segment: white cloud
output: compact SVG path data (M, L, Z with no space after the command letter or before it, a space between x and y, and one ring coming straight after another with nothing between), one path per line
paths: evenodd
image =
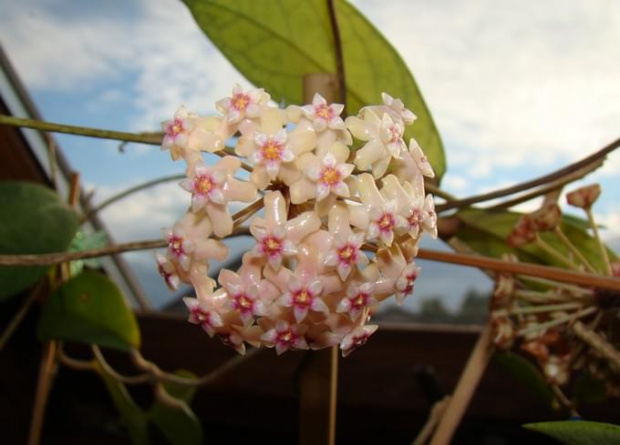
M414 72L445 140L455 141L459 147L448 147L449 163L454 166L461 165L450 149L466 150L470 158L487 158L495 165L513 166L531 163L549 165L554 161L576 159L616 138L619 134L620 110L620 59L616 56L620 33L620 3L611 1L558 1L514 3L486 0L463 2L454 1L433 3L416 1L382 3L366 1L358 2L360 7L392 41ZM488 174L488 169L483 164L475 174Z

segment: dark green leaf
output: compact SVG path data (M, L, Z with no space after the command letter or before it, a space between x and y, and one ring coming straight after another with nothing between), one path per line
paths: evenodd
M116 285L102 274L87 271L60 286L50 297L43 308L39 325L39 336L43 339L58 339L89 343L123 349L136 348L140 345L140 332L134 315Z
M148 420L146 414L137 406L128 392L124 384L117 381L107 375L96 361L97 371L104 382L115 406L123 422L129 433L134 445L146 445L149 443L148 434Z
M195 387L187 385L181 385L168 382L163 385L167 393L178 400L181 406L180 408L174 408L164 404L157 400L149 411L148 415L150 420L161 432L172 445L198 445L202 443L203 433L200 422L189 406L195 392ZM195 377L190 371L178 371L176 374L183 377Z
M522 384L524 389L527 393L541 401L550 408L554 399L553 393L547 385L541 372L536 366L526 359L519 355L509 352L499 352L493 355L493 361L499 365L504 371L514 379Z
M24 182L2 182L0 186L0 254L31 254L61 252L66 250L78 227L78 218L75 212L59 200L58 196L53 190L34 183ZM48 266L33 266L29 267L0 267L0 300L13 295L29 287L44 275L48 271Z
M237 0L233 2L224 0L185 0L200 27L211 40L240 72L252 83L267 90L277 102L299 104L303 103L302 80L304 75L312 73L336 73L336 59L332 33L326 1L322 0ZM400 56L386 39L356 8L346 1L335 1L335 7L342 41L347 89L347 108L355 114L362 106L381 103L381 91L399 98L419 117L411 129L405 137L415 136L434 168L439 179L446 169L443 145L430 113L412 75Z
M607 395L605 384L602 380L592 377L590 373L586 371L580 373L573 383L572 394L573 399L578 403L599 403L606 399Z
M550 436L560 441L566 445L615 445L620 444L620 427L616 425L604 423L579 420L571 420L569 421L547 422L526 424L524 427Z
M465 227L457 232L456 236L466 242L478 246L477 252L488 256L500 257L502 253L516 253L522 261L532 262L556 266L565 267L564 263L555 258L532 243L515 249L508 246L505 241L521 216L521 213L493 209L489 210L470 208L457 212L456 216L464 223ZM575 218L571 218L567 221L562 221L560 226L564 233L594 267L602 271L604 266L597 241L587 233L585 229L575 222ZM565 257L569 257L569 251L552 232L541 233L541 238ZM615 254L609 250L610 258L615 258Z

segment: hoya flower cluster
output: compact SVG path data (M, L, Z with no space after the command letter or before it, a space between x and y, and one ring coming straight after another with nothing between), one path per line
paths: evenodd
M169 244L166 254L157 256L159 271L170 288L175 289L180 281L194 286L197 298L185 298L192 323L200 324L210 336L216 336L242 354L246 345L274 347L278 354L288 350L317 349L339 345L344 356L363 343L378 327L367 324L379 302L394 294L399 303L412 292L419 270L414 261L423 231L436 237L436 218L432 197L424 194L424 176L434 177L433 170L414 139L407 145L403 139L405 126L412 124L416 117L399 100L383 94L383 105L364 107L357 116L342 119L342 105L329 104L317 93L311 105L277 108L262 89L245 91L236 85L231 96L216 102L221 116L206 118L179 108L173 119L163 124L165 135L162 148L170 150L172 158L187 161L187 178L179 184L191 197L191 205L185 216L163 234ZM248 230L243 224L249 217L249 230L255 245L243 255L239 270L222 269L216 282L208 276L210 260L224 261L230 252L221 239ZM203 152L215 153L223 158L209 166L203 161ZM231 206L251 202L245 209L231 216ZM234 149L225 146L233 137L236 141ZM353 137L363 144L353 149Z

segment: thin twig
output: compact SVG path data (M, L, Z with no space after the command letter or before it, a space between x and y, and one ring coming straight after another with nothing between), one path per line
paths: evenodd
M570 240L564 233L559 225L556 227L554 232L557 237L570 251L586 268L589 272L594 274L599 273L590 263L580 251L575 246Z
M616 149L620 146L620 139L617 140L604 147L591 155L581 160L549 174L540 177L533 180L520 183L514 186L496 190L491 192L473 196L439 205L436 208L437 213L451 209L466 207L472 204L490 200L514 194L522 191L531 189L554 181L597 161Z
M94 355L102 370L109 376L118 381L125 384L136 384L145 383L151 380L151 375L147 373L134 376L126 376L119 373L110 366L105 357L98 346L93 344L91 347Z
M599 310L598 307L592 306L584 309L575 314L567 314L566 316L558 318L542 323L529 327L527 327L517 332L517 336L521 336L525 337L531 334L551 328L565 323L569 323L592 314L593 313Z
M620 278L616 278L578 272L565 270L560 268L524 263L518 263L506 261L474 255L466 255L447 252L443 252L424 249L420 249L418 253L418 258L492 270L520 275L524 275L538 277L590 287L620 291Z
M209 384L218 379L223 375L259 353L260 349L256 348L250 350L244 355L237 356L227 361L214 370L202 377L198 378L191 378L183 377L165 372L154 363L145 359L138 350L132 350L130 355L134 363L138 368L151 374L156 380L174 383L181 385L196 386L204 386Z
M93 215L99 212L110 205L132 194L159 184L185 178L187 175L179 174L162 177L149 181L148 181L129 188L110 197L88 211L82 218L82 222L88 219Z
M598 227L594 219L594 216L590 208L586 210L586 211L591 229L593 230L594 236L597 241L601 255L605 264L606 271L607 275L612 275L612 271L611 264L607 250L599 234Z
M572 325L572 329L576 336L599 354L603 358L609 361L617 373L620 372L620 353L607 341L593 330L584 325L581 321L577 321Z
M534 190L530 192L490 206L489 209L496 209L509 208L538 197L560 188L567 184L582 178L593 171L599 168L603 162L602 158L597 161L558 179L548 184Z
M130 251L154 249L167 246L169 244L164 240L156 239L150 240L124 243L108 246L101 248L76 252L70 252L43 254L17 255L0 255L0 266L5 266L24 265L28 266L37 265L48 265L59 264L65 262L117 254Z
M0 115L0 124L35 129L45 131L68 134L84 136L103 139L117 140L154 145L160 145L162 140L162 135L158 134L140 134L107 130L88 127L75 126L48 122L11 116Z
M3 332L0 338L0 351L2 351L14 332L22 321L29 310L38 297L45 286L46 281L40 281L38 285L23 303L16 314L13 317Z
M552 246L543 240L537 232L536 234L535 241L535 245L544 252L546 253L559 262L564 264L569 268L575 270L579 270L576 264L567 257L558 251Z

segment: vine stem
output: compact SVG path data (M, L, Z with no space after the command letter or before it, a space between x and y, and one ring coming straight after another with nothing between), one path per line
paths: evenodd
M619 147L620 147L620 138L611 143L589 156L554 172L513 186L497 190L487 193L473 196L459 200L452 201L447 203L436 206L436 211L441 212L452 209L466 207L473 204L499 198L537 187L557 180L598 161Z
M4 115L0 115L0 124L51 132L75 135L103 139L138 143L157 146L161 145L163 134L159 132L155 133L133 133L78 126L68 125ZM245 163L242 163L241 168L252 173L252 167ZM229 155L227 151L219 151L212 154L222 157Z
M606 289L620 291L620 278L616 278L566 270L560 268L523 263L518 263L500 260L474 255L468 255L436 251L424 249L420 249L418 253L418 258L480 268L493 270L497 272L505 272L519 275L523 275L537 277L574 284L582 286Z
M21 118L12 116L0 115L0 124L52 132L76 135L84 136L103 139L118 140L153 145L161 145L162 135L159 133L140 134L77 126L61 124L31 119Z

